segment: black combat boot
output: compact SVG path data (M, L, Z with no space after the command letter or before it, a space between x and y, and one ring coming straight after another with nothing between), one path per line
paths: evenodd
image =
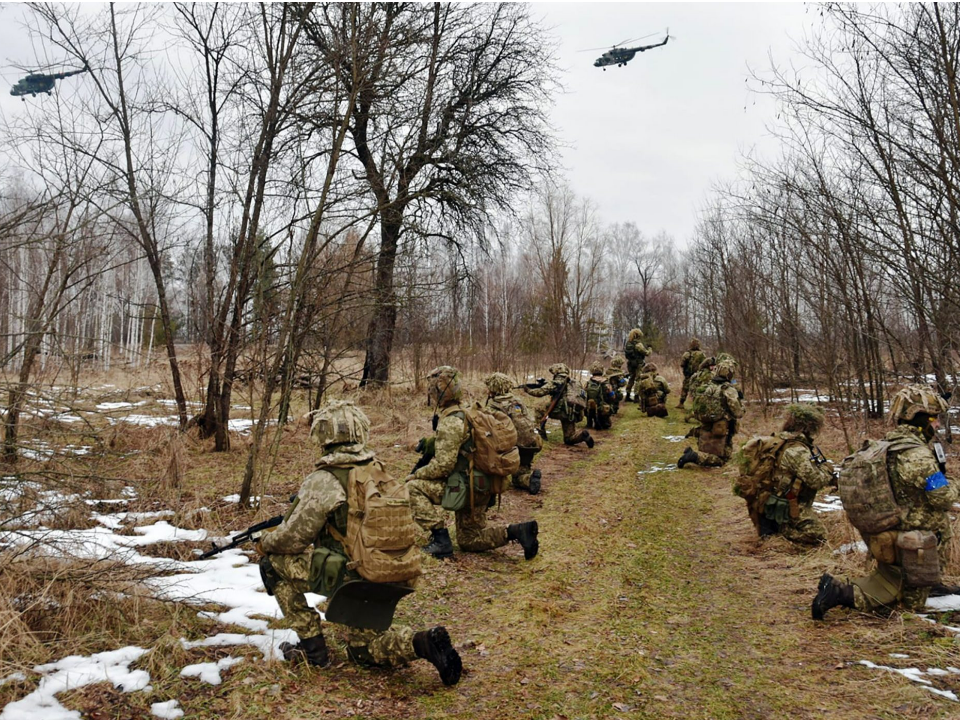
M941 583L931 587L929 593L929 597L939 597L960 594L960 586L950 585L946 585Z
M537 555L539 547L538 534L538 525L536 521L530 521L528 522L513 524L509 525L507 529L507 536L509 540L519 542L523 548L525 560L531 560Z
M541 469L534 469L530 477L529 486L529 494L534 495L538 494L541 489Z
M450 686L455 684L459 681L462 670L462 662L457 652L453 647L446 629L441 625L428 630L416 633L413 638L413 647L418 658L425 659L435 666L444 685Z
M823 620L825 612L838 605L850 608L854 608L854 589L852 584L839 582L827 573L823 573L818 585L818 593L813 601L811 609L813 620Z
M584 430L581 436L582 440L586 444L588 448L592 449L596 443L590 433Z
M305 663L312 666L323 667L329 666L330 662L326 644L322 633L310 638L306 638L295 644L285 642L280 644L279 649L285 660L296 663Z
M698 464L698 455L689 445L684 451L677 463L678 468L682 468L689 463Z
M444 559L452 557L454 553L451 539L446 528L431 530L431 542L422 548L424 552L438 559Z

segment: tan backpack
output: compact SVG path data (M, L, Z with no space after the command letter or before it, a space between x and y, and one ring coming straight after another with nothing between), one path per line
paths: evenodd
M345 538L331 527L331 535L342 543L350 561L347 567L354 570L367 580L382 583L398 583L410 581L421 574L420 551L416 543L419 528L413 518L407 484L392 479L377 460L349 469L346 486L348 511Z
M772 436L754 436L742 446L736 457L739 467L739 475L733 487L734 493L746 501L751 519L758 529L761 509L773 490L773 480L779 457L787 441L777 435Z
M465 409L465 418L471 433L474 449L472 456L473 467L489 476L503 478L517 473L520 466L519 452L517 448L518 435L515 425L508 415L498 410L487 409L475 402L471 407Z
M888 474L888 454L905 448L885 440L866 440L860 450L844 459L839 474L838 487L844 509L851 523L863 534L877 534L894 528L900 523L903 513L896 501Z

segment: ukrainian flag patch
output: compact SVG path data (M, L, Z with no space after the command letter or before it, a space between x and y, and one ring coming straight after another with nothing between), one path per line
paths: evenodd
M943 472L937 472L926 479L925 491L929 492L948 486L949 482Z

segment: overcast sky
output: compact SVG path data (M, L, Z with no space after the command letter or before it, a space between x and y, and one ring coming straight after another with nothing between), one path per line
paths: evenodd
M715 181L734 176L739 155L756 150L769 154L777 150L765 127L776 115L770 99L749 94L745 81L751 69L768 69L770 53L781 63L795 59L794 43L819 16L818 8L800 4L548 3L532 7L559 40L558 55L566 93L558 98L552 118L565 144L566 176L574 191L597 202L603 222L634 221L648 236L665 230L683 246L693 232L697 213ZM19 25L26 9L10 2L0 4L0 46L2 54L0 114L18 113L22 101L7 94L20 74L10 63L29 64L45 50L32 44ZM592 63L603 51L577 52L586 48L604 48L626 39L656 33L640 43L658 42L668 26L673 39L665 46L638 55L627 67L595 68Z

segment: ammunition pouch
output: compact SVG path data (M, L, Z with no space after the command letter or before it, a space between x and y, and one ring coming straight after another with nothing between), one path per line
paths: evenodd
M330 597L340 586L343 582L347 571L347 566L349 561L347 557L328 548L321 546L315 548L312 555L309 582L312 591Z
M774 522L779 526L786 524L789 520L791 516L791 511L790 502L785 498L772 494L767 499L764 505L763 512L763 517Z
M879 563L883 563L889 565L893 565L897 564L897 553L896 542L898 533L895 531L888 531L872 535L866 535L865 540L870 553Z
M454 471L447 479L445 486L444 493L441 503L441 507L445 510L455 512L464 508L469 502L469 487L466 480L466 475L459 471Z
M915 530L906 532L901 532L897 535L896 546L900 566L903 571L905 585L909 587L930 587L940 582L940 571L937 538L935 532L923 530Z

